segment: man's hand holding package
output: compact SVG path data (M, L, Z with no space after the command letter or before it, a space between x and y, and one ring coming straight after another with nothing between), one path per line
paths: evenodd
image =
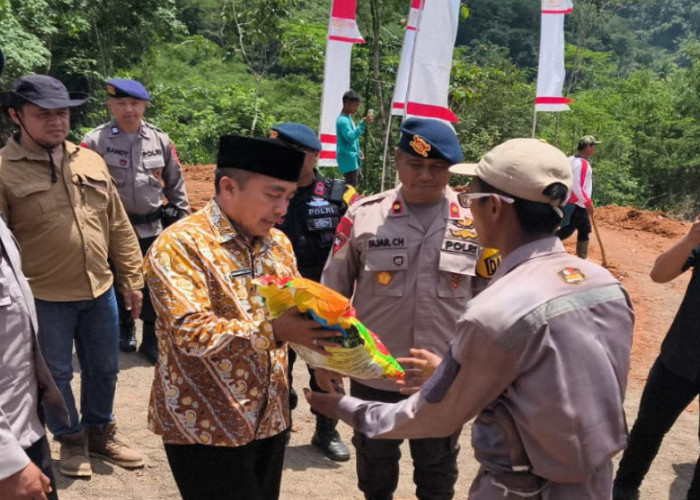
M328 340L343 335L338 331L326 329L320 326L318 322L308 318L300 312L296 307L292 307L284 312L276 319L271 322L276 340L290 342L304 346L316 352L325 356L330 355L323 346L337 347L337 344Z

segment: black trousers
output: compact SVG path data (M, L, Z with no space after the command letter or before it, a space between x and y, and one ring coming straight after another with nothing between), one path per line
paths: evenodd
M589 241L589 236L592 229L590 219L586 209L577 205L572 212L569 224L561 228L555 235L562 240L563 240L572 235L575 230L577 231L577 241Z
M256 440L246 445L237 447L208 446L199 444L185 445L164 444L169 465L183 500L276 500L279 496L284 457L286 431L270 438Z
M29 458L50 480L52 492L46 496L50 500L58 500L57 488L51 465L51 457L49 445L47 437L43 436L40 440L37 441L24 451Z
M679 377L665 367L658 358L651 369L641 398L638 416L630 434L627 448L622 456L615 480L616 489L638 489L657 454L664 437L682 412L700 392L700 384ZM687 496L688 499L700 499L700 471L696 463L694 474Z
M416 486L416 495L419 500L446 500L454 497L454 485L458 477L457 458L459 451L458 439L462 428L450 437L440 438L410 439L409 445L414 467L413 479ZM351 441L356 449L356 467L358 478L358 486L368 500L391 500L398 483L399 475L400 445L403 440L385 439L371 439L356 430ZM407 398L397 392L381 391L351 381L351 395L366 400L394 403Z
M119 313L119 317L120 331L124 332L128 331L133 333L135 326L134 320L131 316L131 312L126 310L122 293L116 292L117 305ZM145 325L151 326L151 332L156 319L156 314L151 302L150 295L146 286L143 287L143 295L142 310L140 316ZM139 243L141 251L144 256L156 238L156 237L139 238Z

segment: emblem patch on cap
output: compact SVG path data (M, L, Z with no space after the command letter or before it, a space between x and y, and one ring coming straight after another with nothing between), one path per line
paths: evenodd
M415 152L417 154L424 157L428 157L428 153L429 153L431 149L431 145L427 143L424 139L417 135L414 135L412 140L409 144Z
M110 84L109 83L106 87L106 91L108 95L113 96L117 95L116 94L116 91L114 86Z
M391 283L392 279L392 276L390 272L385 271L381 271L376 274L376 280L379 285L383 286L387 286Z
M564 282L568 284L579 284L583 283L586 279L585 274L578 268L567 267L562 269L557 273Z
M270 130L269 133L269 138L273 139L277 139L278 137L278 132L275 130Z

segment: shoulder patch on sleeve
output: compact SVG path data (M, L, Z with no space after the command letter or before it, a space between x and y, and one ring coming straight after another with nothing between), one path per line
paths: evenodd
M349 239L353 225L353 221L344 215L340 220L336 228L335 236L332 249L332 253L333 257L340 258L344 255L344 251L340 255L336 255L346 244Z
M456 378L461 366L452 356L452 351L450 348L438 367L429 380L425 383L421 389L421 393L426 401L431 404L435 404L441 402L450 387Z

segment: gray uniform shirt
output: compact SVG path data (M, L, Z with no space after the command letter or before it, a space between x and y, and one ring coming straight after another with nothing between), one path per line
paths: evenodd
M416 395L396 405L369 403L345 396L340 403L340 417L370 437L411 438L445 436L476 416L472 429L472 442L476 457L487 471L502 472L511 470L514 448L494 413L495 406L505 408L512 418L523 450L532 467L532 473L550 482L542 492L542 499L607 499L611 494L610 458L626 445L626 428L623 406L633 329L633 312L626 293L612 276L601 267L567 254L558 238L545 238L518 248L504 259L490 285L468 304L467 310L458 322L456 338L439 368ZM495 490L488 490L477 499L496 498Z
M67 419L67 413L61 396L40 353L35 335L37 326L33 299L27 282L22 273L17 246L3 220L0 219L0 481L22 469L30 462L24 450L44 436L45 430L37 415L40 391L45 402L58 410L58 414Z
M475 271L480 249L469 210L459 206L455 192L447 188L440 213L427 228L413 215L402 196L400 187L355 202L338 224L334 246L322 274L322 283L351 298L358 318L379 337L394 357L409 356L409 348L423 348L443 356L454 336L455 321L463 312L481 278L475 278ZM398 391L395 382L387 380L363 380L362 384L382 390Z
M118 129L115 119L94 129L83 137L81 146L94 150L103 157L113 178L123 204L128 215L143 216L148 215L159 209L165 197L170 204L176 206L182 217L189 212L189 206L180 165L174 146L166 134L144 121L135 138L130 138ZM159 219L149 223L135 224L134 228L139 238L144 238L159 235L163 228Z

